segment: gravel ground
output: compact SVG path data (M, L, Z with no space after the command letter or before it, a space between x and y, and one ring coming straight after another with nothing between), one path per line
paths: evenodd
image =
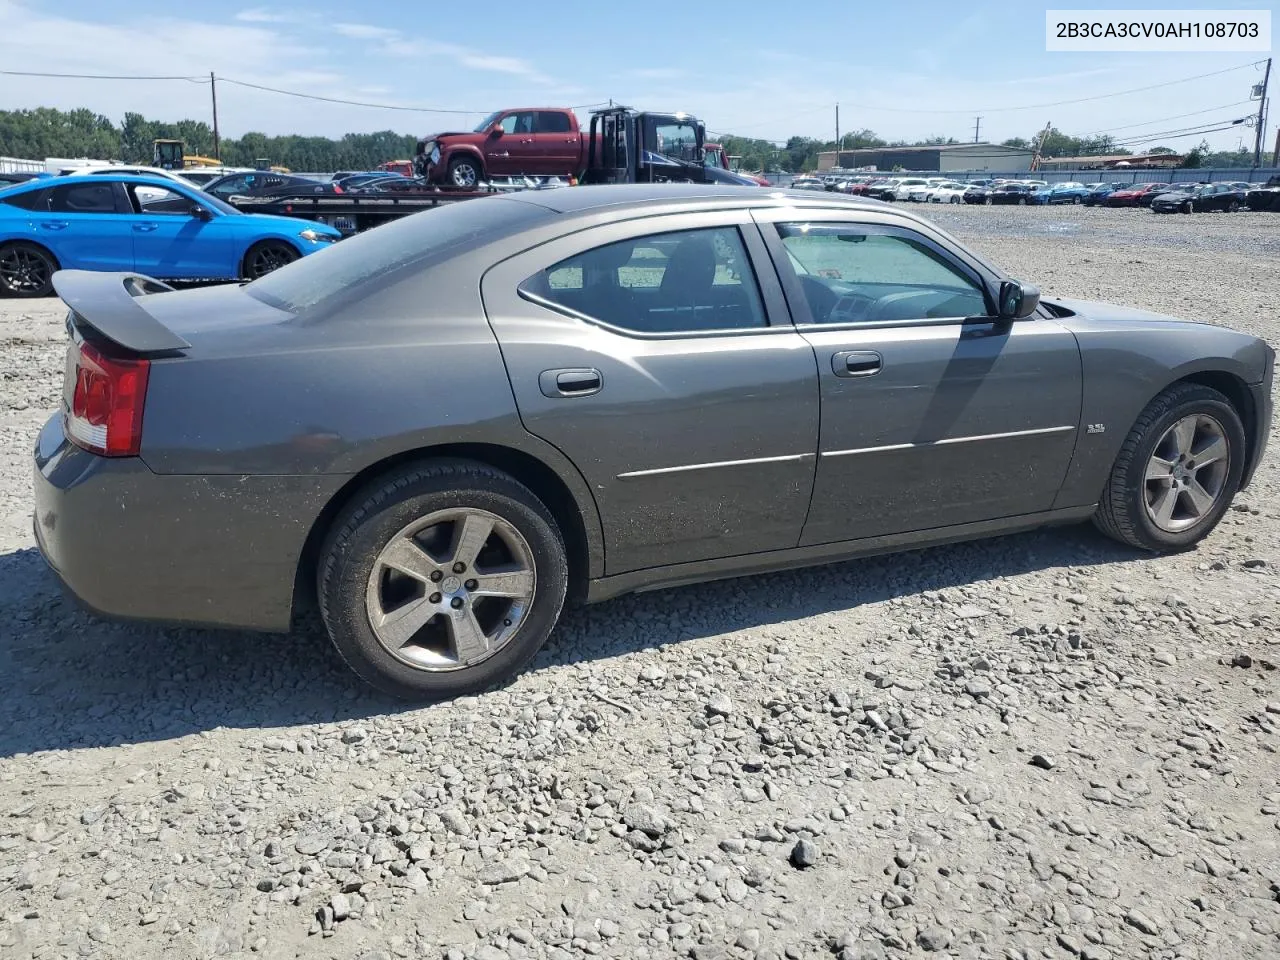
M1154 559L1119 548L1083 527L629 597L570 614L532 671L504 691L416 710L378 699L348 675L319 634L272 637L102 624L60 599L30 537L29 454L33 436L59 392L64 338L55 304L0 303L0 947L0 957L541 958L891 958L924 955L1007 958L1273 958L1280 955L1280 479L1275 450L1214 535L1194 553ZM930 210L953 233L1044 290L1195 316L1280 339L1280 215L1157 217L1139 211L980 208Z

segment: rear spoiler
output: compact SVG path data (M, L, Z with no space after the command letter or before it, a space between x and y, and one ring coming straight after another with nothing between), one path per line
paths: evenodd
M107 339L132 352L143 354L161 353L188 349L191 345L152 316L138 300L148 295L174 289L152 278L134 273L112 273L77 270L60 270L53 275L53 286L58 295L74 313L77 321L91 328Z

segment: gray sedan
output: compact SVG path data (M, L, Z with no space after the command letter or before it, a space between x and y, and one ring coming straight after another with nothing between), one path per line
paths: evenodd
M920 217L880 202L824 194L655 185L569 188L468 200L379 227L248 284L177 292L137 275L59 272L54 283L71 310L64 401L35 444L35 529L42 552L73 593L103 615L283 632L314 602L341 655L366 681L412 699L458 695L504 681L528 663L553 629L566 601L597 601L633 591L1092 519L1106 534L1143 551L1186 550L1212 530L1260 461L1271 416L1272 349L1254 336L1104 304L1042 299Z

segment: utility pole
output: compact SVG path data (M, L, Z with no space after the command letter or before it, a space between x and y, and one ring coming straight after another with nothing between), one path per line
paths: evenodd
M840 133L839 110L839 104L835 103L835 127L836 161L836 165L840 166L840 160L839 153L841 148Z
M978 115L975 119L974 144L981 142L979 140L980 124L982 117Z
M210 74L212 107L214 156L216 160L220 161L220 143L218 117L216 94L216 78L212 70Z
M1267 96L1272 60L1268 58L1266 64L1263 82L1261 86L1261 94L1255 132L1255 152L1253 165L1255 168L1261 165L1262 148L1266 115Z
M1277 127L1275 148L1272 159L1272 167L1280 167L1280 128Z

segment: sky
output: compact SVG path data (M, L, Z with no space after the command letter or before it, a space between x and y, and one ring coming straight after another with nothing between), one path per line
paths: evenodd
M435 4L382 0L367 6L343 0L176 4L169 0L0 0L0 70L199 77L215 72L221 133L234 138L248 131L328 136L388 129L415 135L474 126L490 110L519 106L586 106L611 99L644 109L685 110L703 119L709 131L778 140L794 135L834 138L837 102L841 132L867 128L890 140L944 135L971 142L979 113L983 141L1031 136L1048 122L1067 133L1139 138L1256 113L1249 87L1262 79L1258 53L1046 53L1044 6L1020 2L939 2L923 0L869 7L844 0L810 0L802 5L738 0L694 3L653 0L645 4L566 4L555 14L552 5L493 0L460 17ZM163 81L37 78L0 75L0 109L86 107L118 121L130 110L155 120L210 119L210 85L182 79ZM234 85L230 79L326 97L460 113L395 110L321 103ZM1204 135L1215 150L1253 145L1251 127ZM1126 143L1137 152L1159 144L1188 150L1201 139L1196 135ZM1194 9L1266 7L1267 3L1198 1ZM1139 93L1113 94L1218 71L1228 71ZM1171 4L1129 0L1114 6L1165 9ZM1280 91L1280 62L1271 89Z

